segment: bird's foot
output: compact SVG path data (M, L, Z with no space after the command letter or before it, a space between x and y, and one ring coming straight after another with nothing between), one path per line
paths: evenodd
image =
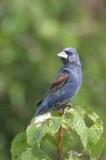
M71 108L75 107L71 104L64 104L64 107L60 109L60 115L64 115L65 113L65 108L67 107Z
M60 115L64 115L65 113L65 107L59 110L61 111Z
M71 104L64 104L65 107L63 108L67 107L71 108L75 107Z
M71 104L69 104L65 105L71 108L75 107Z

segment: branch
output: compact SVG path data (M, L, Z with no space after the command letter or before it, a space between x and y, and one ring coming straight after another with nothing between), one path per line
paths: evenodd
M60 151L62 138L63 135L62 130L62 125L60 125L59 132L59 139L57 148L58 150L57 160L60 160L61 152Z

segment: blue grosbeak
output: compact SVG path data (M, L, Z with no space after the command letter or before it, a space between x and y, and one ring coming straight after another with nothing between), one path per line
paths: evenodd
M54 108L57 109L63 108L64 107L68 105L70 100L76 95L79 90L81 86L82 80L82 72L80 59L78 54L75 48L70 47L63 49L60 53L56 54L62 59L63 63L63 65L59 71L58 75L57 76L45 95L37 105L39 107L35 114L34 114L33 118L36 116L43 114L48 111L49 111Z

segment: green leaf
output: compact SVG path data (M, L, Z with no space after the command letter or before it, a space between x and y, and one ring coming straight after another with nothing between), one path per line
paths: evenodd
M79 155L81 155L77 152L75 151L71 151L67 154L69 154L68 157L69 155L68 159L63 159L66 160L80 160Z
M95 144L91 144L89 147L90 151L90 156L91 160L98 160L100 158L104 145L105 142L103 137L101 137L96 145Z
M85 148L85 151L89 151L91 160L98 160L100 157L104 144L104 140L101 136L103 132L103 124L102 122L96 113L89 107L78 107L80 106L70 109L65 109L66 114L61 116L57 114L51 116L46 114L42 116L41 115L32 120L31 124L28 128L27 126L26 134L24 133L19 135L13 140L11 150L12 156L12 160L15 160L17 157L17 160L27 160L32 159L30 160L50 159L46 153L47 152L48 154L48 149L45 148L46 144L50 146L52 144L56 152L58 143L59 129L62 124L62 129L63 135L61 143L61 152L63 153L67 153L68 156L69 154L68 160L76 160L80 159L78 152L79 150L80 154ZM88 118L92 120L92 124L88 128L86 125L85 117L90 117ZM41 148L40 151L36 149ZM42 119L45 118L47 119ZM27 135L27 140L26 138ZM81 144L79 143L82 142Z
M87 129L88 139L88 148L90 148L92 144L97 144L98 140L99 140L101 135L102 135L103 131L103 124L101 120L100 119L96 119L98 120L94 123L94 125Z
M91 118L91 120L95 121L94 122L100 117L88 106L82 106L84 107L80 107L81 111L85 114L90 118Z
M21 158L21 160L50 160L49 156L43 151L39 150L36 150L31 148L27 148L24 152L22 152L20 156Z
M95 125L93 125L89 128L87 128L88 141L87 148L89 149L90 153L91 160L98 160L100 157L104 144L104 140L101 136L103 132L103 123L100 119L99 117L90 107L86 106L82 108L81 108L84 114L85 114L90 118L93 120L94 124Z
M48 130L51 134L55 134L59 129L59 128L62 123L62 117L53 117L53 118L49 120Z
M28 144L26 142L26 134L24 133L20 133L22 134L17 135L12 142L11 149L12 160L16 160L16 158L19 158L19 153L28 147Z
M86 125L80 112L79 112L75 110L74 111L74 129L80 137L84 147L86 150L87 144L87 132Z
M46 134L42 140L42 142L47 141L49 141L50 142L52 146L57 147L56 144L57 146L56 141L57 143L56 138L54 135L52 137L51 134Z
M75 156L69 155L68 159L66 160L77 160L79 159Z
M63 121L63 125L61 125L65 128L68 128L73 127L74 117L74 109L65 109L65 113Z
M27 138L27 143L31 145L32 146L36 146L38 144L48 131L47 126L43 123L37 123L39 124L30 125L32 126L28 127L26 132Z

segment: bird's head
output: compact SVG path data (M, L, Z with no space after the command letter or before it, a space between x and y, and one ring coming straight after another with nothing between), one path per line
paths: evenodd
M80 65L81 67L81 63L80 60L79 55L76 50L75 48L70 47L68 48L63 49L60 53L57 54L57 56L61 57L64 63L68 62L72 64Z

